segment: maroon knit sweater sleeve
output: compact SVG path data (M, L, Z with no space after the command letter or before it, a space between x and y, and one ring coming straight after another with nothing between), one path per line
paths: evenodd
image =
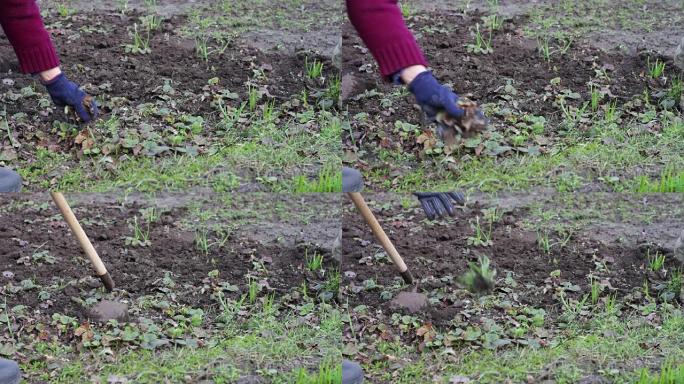
M36 0L0 0L0 24L13 47L18 58L22 72L27 73L35 73L58 67L60 63L50 37L44 26Z
M417 42L405 23L397 0L346 0L347 12L351 22L379 65L381 73L385 77L393 74L411 65L422 65L429 66Z

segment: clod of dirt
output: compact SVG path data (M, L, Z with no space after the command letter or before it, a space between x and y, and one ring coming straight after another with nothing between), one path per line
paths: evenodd
M103 300L94 306L89 312L89 318L95 321L105 323L113 319L122 322L128 321L128 305L126 304L107 300Z
M684 71L684 38L683 36L680 42L680 43L675 52L674 61L675 65L681 70Z
M674 246L674 255L677 260L681 263L684 264L684 230L682 230L682 231Z
M611 382L611 381L601 376L592 375L582 378L579 382L579 384L606 384Z
M345 74L341 80L341 84L340 99L343 101L347 100L349 97L355 93L355 89L358 84L358 80L356 78L353 74Z
M265 383L261 377L253 375L248 375L250 376L245 376L239 379L236 383L237 384L258 384Z
M416 313L421 311L428 306L428 301L427 296L421 293L413 292L401 292L391 301L391 307L403 309L411 313Z

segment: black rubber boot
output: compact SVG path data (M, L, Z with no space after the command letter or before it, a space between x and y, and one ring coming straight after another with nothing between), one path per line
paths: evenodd
M363 371L360 365L356 363L350 361L344 360L342 363L342 384L361 384L364 380L364 376Z
M22 180L19 174L7 168L0 168L0 193L17 192L21 191L22 184Z
M342 172L342 190L344 193L355 192L360 192L364 189L364 184L363 179L361 174L358 170L346 167L343 167Z
M4 359L0 359L0 383L5 384L19 384L21 377L21 372L17 363L13 361Z

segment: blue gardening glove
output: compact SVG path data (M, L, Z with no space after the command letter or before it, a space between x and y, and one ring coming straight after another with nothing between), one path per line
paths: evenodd
M59 107L69 106L73 108L80 119L84 122L88 122L98 116L98 107L94 99L78 87L78 85L71 81L62 73L53 79L44 84L54 103Z
M457 105L459 97L455 93L445 86L439 83L430 71L426 71L417 75L411 82L408 87L415 97L417 102L426 114L431 120L435 119L438 112L442 110L452 117L462 117L465 111Z
M463 205L465 201L463 194L456 192L449 192L445 193L414 193L420 202L423 209L428 219L433 220L436 218L442 218L448 215L453 216L455 215L454 204Z

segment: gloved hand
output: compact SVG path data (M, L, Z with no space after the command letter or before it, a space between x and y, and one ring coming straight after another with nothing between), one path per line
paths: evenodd
M445 86L439 83L430 71L424 71L416 76L410 83L408 87L410 92L414 94L417 102L426 114L431 120L435 119L437 114L440 110L444 110L447 114L453 117L462 117L465 111L457 105L459 97L455 93Z
M445 193L414 193L420 202L423 209L428 219L433 220L436 218L444 218L448 213L451 217L455 215L454 204L463 205L465 201L463 194L456 192L449 192Z
M72 107L83 122L88 122L98 116L98 107L93 97L89 96L74 83L67 78L62 72L56 77L48 82L44 83L54 103L59 107L63 107L68 106Z

